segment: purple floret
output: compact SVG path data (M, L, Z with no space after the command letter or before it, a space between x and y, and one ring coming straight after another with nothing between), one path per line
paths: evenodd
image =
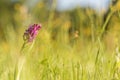
M24 40L24 41L28 42L32 42L38 33L39 29L40 31L41 25L37 24L34 24L30 26L25 32L23 36Z

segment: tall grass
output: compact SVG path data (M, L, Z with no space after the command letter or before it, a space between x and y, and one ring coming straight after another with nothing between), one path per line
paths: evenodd
M62 13L61 12L62 16L57 16L60 17L56 19L55 8L56 3L53 3L52 7L52 11L50 11L49 16L47 21L42 23L44 25L43 26L36 39L34 44L31 44L27 45L23 52L23 53L28 53L22 57L25 58L24 65L18 64L17 69L18 67L20 71L20 72L16 71L16 63L22 62L23 59L18 60L20 56L20 49L22 45L23 41L22 38L23 32L25 29L25 27L21 27L17 29L17 34L12 25L7 25L10 27L4 28L4 34L6 41L1 42L0 49L0 80L15 80L17 75L18 75L20 80L120 80L120 72L119 74L120 67L120 63L119 50L114 49L108 51L106 48L105 43L103 38L107 37L106 36L101 39L101 35L104 33L106 26L111 18L112 13L109 14L102 28L99 24L98 26L97 23L101 23L99 19L94 19L93 13L87 13L85 14L78 10L75 10L75 13L73 12L74 15L72 17L73 20L71 20L71 17L68 13L72 13L68 11L69 12ZM73 24L79 24L80 30L76 30L80 33L75 33L69 34L69 30L71 26L77 27ZM31 17L31 21L29 22L39 22L38 20L34 20L33 15ZM118 44L115 46L119 48L119 47L119 37L116 37L118 40L115 44ZM27 19L25 24L24 22L23 25L28 24ZM89 31L85 31L87 27ZM16 75L15 71L16 72L20 73ZM21 67L23 68L21 70L20 67ZM89 20L85 20L88 19L89 17ZM76 22L74 22L75 19ZM77 17L76 15L77 12ZM86 17L87 14L87 19ZM85 22L84 24L82 23Z
M56 42L52 40L49 41L49 34L44 32L44 28L39 34L40 34L37 38L35 43L33 47L29 53L25 56L26 58L26 60L21 71L21 73L20 80L110 80L114 78L112 76L114 72L113 69L114 64L115 56L112 55L115 53L111 54L107 53L103 48L103 46L102 45L99 49L100 44L99 43L92 46L89 45L85 46L83 50L76 49L81 45L77 45L78 43L75 44L74 47L69 47L71 46L66 43L62 43L59 41ZM19 52L19 48L18 48L15 53L15 45L11 45L9 46L13 46L11 54L10 52L6 53L7 52L3 50L5 49L0 50L1 52L0 57L1 55L0 62L0 79L3 80L14 80L15 65ZM45 38L41 39L43 36L42 36L44 33L44 37ZM47 40L45 39L48 38Z

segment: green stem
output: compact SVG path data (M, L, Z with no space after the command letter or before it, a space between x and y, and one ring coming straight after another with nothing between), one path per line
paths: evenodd
M24 63L24 59L22 55L22 52L25 47L26 43L24 42L21 48L20 53L20 57L18 58L18 62L16 63L15 70L14 80L20 80L20 76ZM22 60L22 58L23 58L23 59Z
M114 11L111 11L106 20L104 24L103 25L102 30L100 35L100 39L102 37L106 27L107 27L107 25L111 17L114 13Z
M14 80L20 80L21 71L22 71L24 63L25 63L25 58L24 57L20 57L16 66L15 71L15 76Z
M52 23L54 17L56 5L56 0L53 0L51 9L48 20L48 27L49 25L48 29L51 29Z
M26 42L24 42L21 48L20 53L22 54L23 49L25 48Z
M100 53L99 50L100 49L98 49L95 61L95 65L97 65L99 54Z
M20 53L21 53L17 63L16 62L15 71L14 80L20 80L21 71L22 71L24 63L25 63L25 58L23 54L22 53L22 52L24 49L27 43L25 42L24 42L21 48ZM34 44L34 42L33 42L29 49L27 53L29 53L32 48Z

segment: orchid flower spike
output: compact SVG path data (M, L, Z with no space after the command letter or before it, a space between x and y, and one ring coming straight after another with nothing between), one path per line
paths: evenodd
M30 26L25 32L23 36L24 41L27 42L32 42L37 35L39 30L41 29L41 25L37 24L34 24Z

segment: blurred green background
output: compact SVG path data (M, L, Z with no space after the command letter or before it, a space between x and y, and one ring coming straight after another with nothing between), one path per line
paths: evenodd
M27 60L24 68L22 72L22 79L20 80L86 80L90 77L90 80L100 80L109 80L113 78L111 75L113 75L115 70L111 71L112 67L113 69L115 58L115 53L116 47L119 47L120 35L120 0L113 4L110 4L108 9L102 9L102 10L98 12L95 10L89 7L77 7L73 9L69 10L60 11L56 9L57 3L56 5L56 0L41 0L35 3L36 4L29 3L29 0L0 0L0 80L13 80L15 64L20 53L19 52L22 45L24 41L23 40L23 34L26 29L32 24L37 23L42 25L42 27L37 37L36 38L35 43L32 49L27 56ZM97 64L97 69L93 62L98 62L98 64L95 63L96 66ZM83 71L83 73L81 72L77 72L79 71ZM120 79L120 75L118 79L119 80ZM101 69L101 65L102 67L102 72ZM71 77L69 76L72 75Z
M30 1L24 0L26 1L20 0L1 0L0 3L0 42L2 45L0 46L6 46L1 48L6 48L7 50L10 48L7 48L11 40L15 45L19 46L21 45L22 37L23 34L25 29L31 24L38 23L42 24L42 31L40 31L40 35L44 35L47 39L44 40L51 40L54 42L59 41L64 44L64 43L69 45L69 44L73 46L77 41L79 41L78 43L79 47L84 47L82 46L88 43L92 43L95 42L98 38L101 32L106 20L110 13L114 12L112 15L112 16L108 21L104 31L103 32L104 35L102 39L105 43L105 47L106 45L108 49L109 50L113 49L115 45L115 41L114 39L119 36L120 15L119 11L120 5L118 1L118 4L111 5L113 4L111 4L108 10L106 9L102 9L98 12L93 9L89 7L85 8L76 7L75 9L62 11L56 10L57 2L56 0L50 0ZM43 39L45 38L41 37L39 38L43 38ZM31 3L34 2L33 4ZM112 10L111 8L112 6ZM115 12L114 10L115 8ZM43 30L43 34L42 32ZM46 37L45 35L46 33ZM49 35L49 39L48 38Z

